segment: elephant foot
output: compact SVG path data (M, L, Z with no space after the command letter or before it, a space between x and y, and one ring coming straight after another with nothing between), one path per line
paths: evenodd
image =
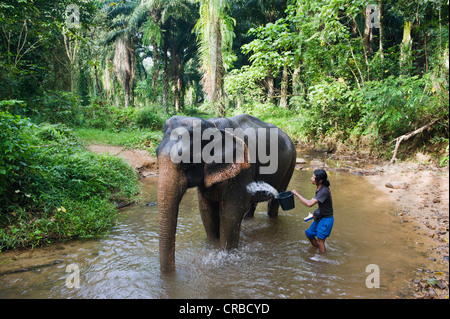
M237 240L233 240L231 241L221 242L220 247L224 250L228 251L239 248L238 247L238 245L239 241Z
M268 217L271 218L276 218L278 215L278 210L274 212L268 212Z

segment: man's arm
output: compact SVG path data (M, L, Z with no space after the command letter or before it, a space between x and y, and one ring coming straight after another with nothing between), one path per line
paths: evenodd
M319 202L318 201L316 198L309 199L311 200L306 199L302 196L294 189L293 191L292 189L292 193L299 198L299 199L304 205L308 207L311 207Z

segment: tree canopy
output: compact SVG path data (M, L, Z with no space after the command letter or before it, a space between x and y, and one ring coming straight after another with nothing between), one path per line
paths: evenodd
M270 109L280 112L288 111L300 119L297 128L305 138L336 134L345 140L352 136L371 135L374 142L390 140L439 118L434 127L440 139L448 139L448 40L448 1L440 0L407 1L403 0L314 1L308 0L93 0L4 0L0 5L0 99L25 101L27 107L24 115L45 118L51 115L50 100L62 99L62 104L72 103L86 106L107 105L117 108L140 108L151 105L162 114L169 115L195 108L206 110L219 116Z

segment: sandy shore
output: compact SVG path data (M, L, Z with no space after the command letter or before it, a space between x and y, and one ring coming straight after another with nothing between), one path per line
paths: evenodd
M429 269L417 269L410 283L410 293L416 298L448 298L449 294L449 258L449 168L440 168L412 163L403 162L392 165L377 166L373 175L365 176L368 181L392 199L395 207L395 214L403 223L406 227L410 227L416 232L415 244L420 245L429 259Z

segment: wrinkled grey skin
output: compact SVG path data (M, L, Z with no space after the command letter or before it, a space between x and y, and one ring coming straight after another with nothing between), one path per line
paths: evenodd
M176 116L167 120L164 127L164 136L157 150L159 172L158 191L159 221L159 241L160 263L162 272L171 272L175 270L175 238L179 205L184 194L188 188L197 187L200 213L208 239L218 240L221 248L228 249L237 247L242 219L247 216L252 216L258 202L269 198L257 198L247 192L246 186L253 181L263 181L271 185L280 192L286 189L294 170L296 155L294 144L287 134L277 128L278 144L278 167L276 172L270 175L260 174L259 168L262 164L258 162L249 161L247 152L244 163L225 163L219 164L213 163L207 164L203 161L199 163L182 163L176 164L171 160L170 151L176 140L170 140L171 132L178 127L186 127L192 136L193 121L201 119ZM201 120L201 129L211 128L218 129L224 136L226 128L276 128L273 124L265 123L255 117L245 114L229 118L215 118L207 120ZM276 217L278 213L279 203L271 197L268 203L268 216ZM233 137L234 146L243 141L237 137ZM203 140L202 147L209 142ZM243 139L248 146L247 137ZM267 145L266 151L269 152L269 145ZM269 140L266 134L268 144Z

